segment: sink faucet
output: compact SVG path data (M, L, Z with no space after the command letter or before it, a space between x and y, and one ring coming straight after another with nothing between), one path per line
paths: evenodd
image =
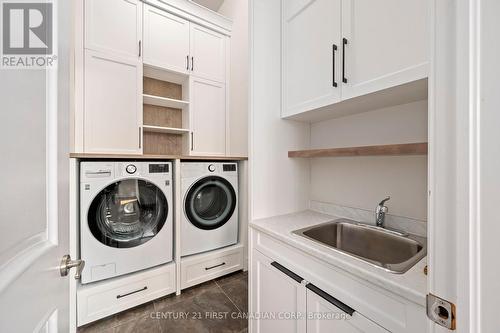
M388 207L384 205L386 201L390 200L390 198L389 196L387 197L379 203L376 209L376 216L375 214L376 220L376 225L383 228L385 223L385 215L388 211Z

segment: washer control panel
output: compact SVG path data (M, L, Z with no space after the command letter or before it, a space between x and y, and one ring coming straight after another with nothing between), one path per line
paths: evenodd
M149 173L169 173L169 164L162 163L160 164L149 164Z

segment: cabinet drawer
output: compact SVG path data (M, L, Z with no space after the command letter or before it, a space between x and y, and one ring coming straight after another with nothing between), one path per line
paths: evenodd
M119 312L175 292L175 264L171 263L160 267L137 273L80 287L77 293L77 302L78 326L80 326Z
M188 257L181 260L181 289L184 289L239 270L243 269L243 246L237 245L230 248Z

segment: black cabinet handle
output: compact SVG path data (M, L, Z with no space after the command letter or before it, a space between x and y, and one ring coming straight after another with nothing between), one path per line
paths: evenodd
M322 290L314 285L310 283L306 285L306 288L310 290L316 294L344 312L349 315L352 316L355 311L355 310L340 301Z
M149 288L146 286L141 289L127 293L126 294L118 295L115 297L118 299L131 295L137 293L147 290Z
M345 38L343 38L342 53L342 79L343 83L347 83L348 82L346 77L345 74L345 57L346 59L345 52L345 45L349 44L348 43L348 40Z
M332 63L333 67L332 72L332 83L333 87L337 87L337 82L335 80L335 54L337 50L337 45L333 44L332 47Z
M276 262L272 262L271 265L280 271L294 280L299 283L301 283L304 279L298 275L289 270L283 266Z
M220 264L209 267L206 267L205 269L206 271L216 268L226 265L226 264L227 263L223 262Z
M191 71L194 71L194 57L191 57Z
M187 55L186 58L186 65L187 63L186 68L188 71L189 69L189 55Z
M142 42L143 41L139 40L139 59L142 55Z

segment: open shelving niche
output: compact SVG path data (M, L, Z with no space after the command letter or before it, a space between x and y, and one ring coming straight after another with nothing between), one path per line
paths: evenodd
M150 155L188 155L189 151L191 136L190 137L189 96L189 76L153 67L153 66L144 65L143 78L143 153Z

